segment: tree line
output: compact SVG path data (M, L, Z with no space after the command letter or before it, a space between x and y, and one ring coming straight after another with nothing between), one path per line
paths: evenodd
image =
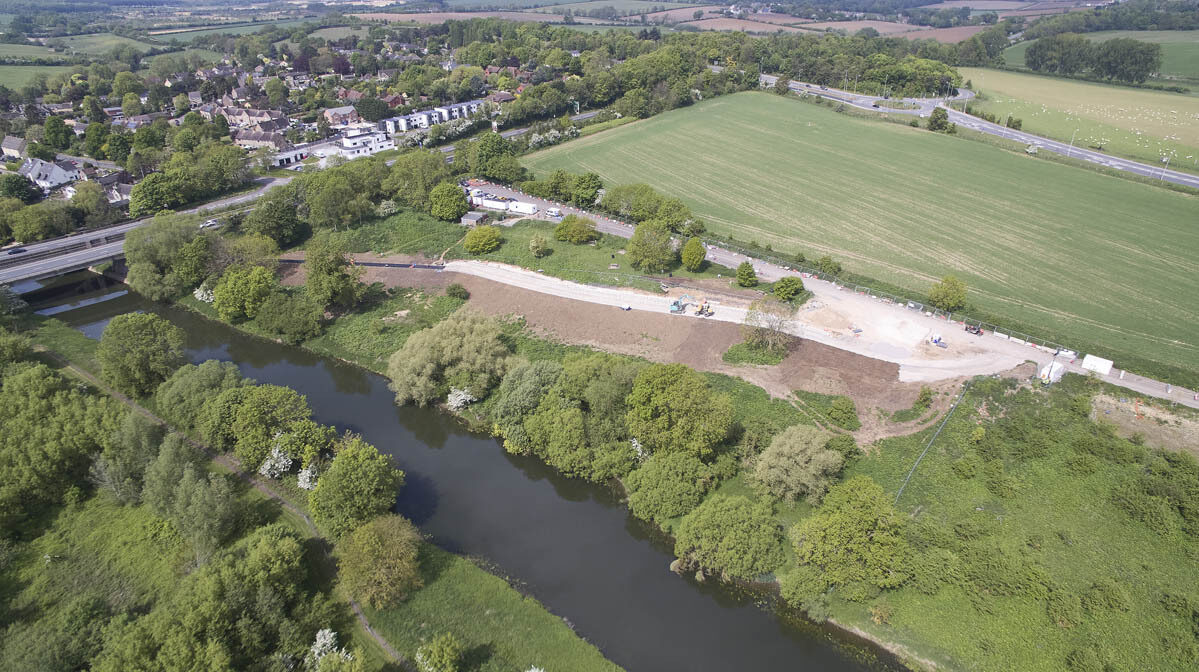
M1140 41L1129 38L1118 38L1095 42L1075 33L1057 33L1039 39L1030 45L1026 53L1026 65L1034 71L1065 75L1090 74L1100 78L1129 83L1141 83L1160 70L1162 62L1162 49L1160 44Z

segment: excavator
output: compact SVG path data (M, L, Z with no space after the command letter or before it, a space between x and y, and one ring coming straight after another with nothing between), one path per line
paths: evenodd
M676 314L681 315L685 314L686 307L688 303L696 303L695 299L689 295L685 294L684 295L677 297L671 304L669 309L671 314Z

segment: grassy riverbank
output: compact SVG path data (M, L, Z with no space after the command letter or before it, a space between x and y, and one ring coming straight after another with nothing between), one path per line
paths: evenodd
M383 610L363 609L374 628L395 648L411 659L418 647L442 632L453 632L465 644L468 669L483 671L521 669L537 664L548 669L592 670L608 672L620 669L533 598L524 595L470 559L449 553L428 542L422 546L420 561L424 587L397 607ZM54 319L38 318L35 341L98 376L94 353L98 343ZM269 516L264 522L282 521L315 543L325 543L312 535L304 520L281 508L257 490L245 486L241 494L246 510ZM362 648L372 670L390 669L387 656L356 623L351 640ZM141 529L119 517L109 523L102 514L87 526L100 530L92 537L123 545L124 535L104 533L109 524ZM139 556L109 561L102 550L80 546L80 553L104 563L139 567L149 561ZM285 481L274 488L297 510L307 513L306 494ZM165 569L151 567L129 572L129 576L148 581L147 592L171 580L158 581ZM319 555L310 554L331 589L336 583L336 570L326 561L319 561ZM162 561L158 547L142 545L146 553ZM156 527L170 531L170 526L145 511ZM166 565L179 564L168 556ZM209 306L197 302L196 308Z

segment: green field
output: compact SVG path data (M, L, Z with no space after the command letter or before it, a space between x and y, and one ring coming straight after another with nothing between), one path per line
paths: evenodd
M1161 71L1162 79L1190 80L1192 82L1199 82L1199 31L1103 31L1084 34L1087 39L1097 42L1117 38L1129 38L1145 42L1162 44L1163 62ZM1009 67L1024 68L1027 50L1036 40L1021 42L1005 50L1003 54L1005 62Z
M62 59L66 58L66 54L53 51L46 47L32 44L0 44L0 58L25 59Z
M64 72L70 72L72 66L38 66L34 65L28 66L0 65L0 84L11 89L16 89L26 85L35 76L40 73L44 73L49 76Z
M115 46L131 46L143 52L153 48L153 45L110 33L99 33L95 34L78 35L54 38L53 41L64 43L68 53L76 54L99 55L107 54Z
M1100 147L1106 152L1155 164L1170 155L1172 168L1199 173L1199 97L1150 90L1119 87L1039 75L973 68L959 68L962 74L984 98L975 105L1002 118L1009 114L1022 120L1023 130L1067 142L1077 129L1074 140L1079 146Z
M717 98L532 154L524 162L540 175L557 168L598 172L608 184L644 181L685 201L715 233L772 245L776 251L803 252L810 258L827 253L844 262L848 270L922 292L945 273L955 273L971 286L971 300L982 308L1086 343L1191 369L1199 368L1199 346L1193 326L1199 318L1199 199L922 130L841 115L828 109L759 92Z
M289 19L278 21L267 21L244 24L231 24L226 27L217 27L190 29L183 31L155 34L155 38L167 41L177 39L185 42L199 36L204 36L222 34L240 35L257 32L270 26L291 27L306 23L315 19Z
M352 28L348 26L333 26L335 27L322 28L310 33L310 37L319 37L328 40L338 40L354 34L359 37L365 37L367 33L367 28Z

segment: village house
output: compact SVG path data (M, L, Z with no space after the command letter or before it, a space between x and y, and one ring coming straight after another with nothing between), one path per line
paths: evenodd
M244 130L239 130L231 133L232 140L237 146L247 150L252 150L262 147L267 147L276 151L286 149L290 144L281 133Z
M24 138L20 138L6 135L0 143L0 148L2 148L4 157L8 158L17 159L22 158L27 146L27 142Z
M71 161L48 162L35 158L29 158L18 168L18 173L33 182L43 190L47 191L79 179L80 175L79 168Z
M323 115L327 122L331 125L343 125L351 123L355 123L359 121L359 116L355 108L351 105L325 109Z

